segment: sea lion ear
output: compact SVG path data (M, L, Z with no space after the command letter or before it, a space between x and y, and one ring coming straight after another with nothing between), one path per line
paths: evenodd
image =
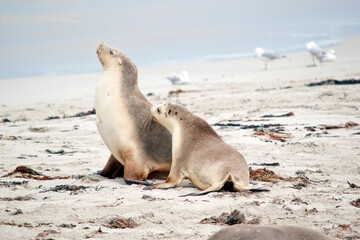
M121 67L122 64L122 60L120 59L118 59L118 62Z
M176 115L179 113L175 112L175 116Z

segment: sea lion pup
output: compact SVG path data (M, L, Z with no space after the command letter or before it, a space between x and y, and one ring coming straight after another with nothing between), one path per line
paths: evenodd
M99 132L103 140L110 151L111 155L101 174L110 177L123 176L126 183L146 183L144 181L152 171L168 173L171 165L171 134L161 125L153 121L150 112L151 105L146 99L140 91L138 87L138 74L136 65L132 62L130 58L122 52L103 43L98 44L96 51L100 62L103 68L103 74L97 86L95 95L96 123Z
M272 226L252 225L248 225L239 224L223 229L210 236L209 240L250 240L248 239L255 240L331 240L331 238L321 233L311 229L302 227L294 226L282 226L276 225Z
M195 195L202 195L210 192L217 191L223 188L234 191L250 190L257 191L266 191L266 189L254 189L248 186L249 180L249 170L246 161L242 155L229 145L224 142L207 122L193 114L186 108L177 104L166 103L151 107L151 113L155 121L166 127L172 133L172 163L169 175L166 182L153 185L154 188L170 188L178 185L182 179L187 178L197 187L204 191L182 196Z

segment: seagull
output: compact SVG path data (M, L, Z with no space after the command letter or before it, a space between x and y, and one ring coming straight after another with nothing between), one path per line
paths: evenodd
M320 56L316 58L322 63L323 62L335 61L334 60L336 59L335 50L333 49L331 49L326 52L322 52L324 53Z
M280 55L271 51L268 51L263 49L259 47L255 49L255 57L256 57L260 60L261 60L265 62L265 66L264 70L267 70L267 62L270 61L281 58L285 58L287 56L281 55Z
M312 55L313 61L313 66L316 66L315 58L321 63L323 62L334 61L336 58L334 49L331 49L326 52L324 51L315 44L315 42L310 42L306 45L308 52Z
M169 77L166 78L173 84L176 85L180 85L189 84L189 81L190 79L186 70L184 70L179 74L173 72Z
M312 56L313 62L313 66L316 66L315 58L317 58L323 55L323 53L322 49L318 47L315 43L315 42L312 41L308 43L307 44L306 46L308 51Z

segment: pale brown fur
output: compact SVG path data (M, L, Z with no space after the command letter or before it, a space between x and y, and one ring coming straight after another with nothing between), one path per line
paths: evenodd
M174 187L180 183L182 179L187 178L196 186L204 191L190 195L199 195L214 191L221 190L226 182L232 183L233 191L249 190L252 189L248 186L249 180L249 171L246 161L242 155L232 147L224 142L207 122L193 114L183 106L176 104L167 103L151 107L151 113L155 120L166 127L172 134L172 166L168 178L166 182L157 184L152 187L157 188L167 188Z
M97 47L97 54L103 68L103 74L97 86L95 97L95 105L97 117L97 126L101 136L111 153L107 163L101 174L110 177L124 176L124 179L128 182L136 182L145 180L150 173L158 171L168 174L171 164L171 135L164 127L153 121L150 113L151 103L147 101L138 87L138 74L136 66L127 55L122 52L101 42Z
M274 239L279 240L331 240L331 238L321 233L316 231L309 228L295 226L267 225L248 225L238 224L233 226L223 229L210 236L209 240L235 240L233 239L242 240L249 240L247 239L256 240L270 240Z

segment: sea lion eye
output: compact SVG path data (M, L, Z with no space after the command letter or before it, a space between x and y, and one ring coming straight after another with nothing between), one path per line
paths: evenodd
M110 49L109 51L111 55L114 55L112 51Z
M159 108L157 108L157 111L160 115L161 112Z
M171 108L168 112L169 116L171 112Z
M175 112L175 116L176 115L179 113Z

